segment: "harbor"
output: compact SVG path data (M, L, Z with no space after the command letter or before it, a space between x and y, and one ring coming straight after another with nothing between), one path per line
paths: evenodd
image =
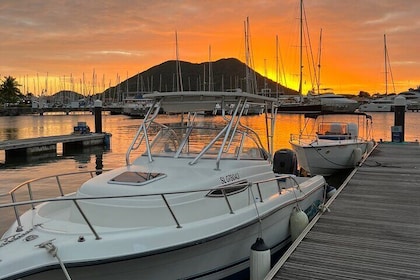
M366 160L358 167L353 170L326 205L326 211L317 215L265 278L266 280L277 279L351 279L420 279L420 262L419 247L420 239L418 233L420 226L420 208L417 200L420 195L420 148L418 142L410 143L395 143L389 142L378 144Z
M130 142L130 138L135 134L135 128L140 121L126 116L117 116L102 114L103 130L113 134L113 142L109 151L99 151L92 153L85 150L80 153L84 158L81 162L78 156L67 156L64 152L52 161L21 163L19 172L15 172L16 164L11 166L6 162L2 169L2 188L6 191L11 187L29 178L40 177L53 173L72 172L83 170L96 170L114 168L125 164L123 160L126 149ZM362 169L364 165L378 168L380 162L381 168L393 166L396 173L409 167L405 165L398 167L394 166L398 162L390 163L393 155L389 155L384 159L374 159L381 147L401 147L402 151L419 146L391 142L393 136L391 128L395 123L394 114L386 113L377 113L372 117L379 122L377 129L373 136L381 142L358 170ZM74 124L84 123L94 128L96 120L94 116L90 115L68 116L70 115L54 116L43 115L45 116L32 116L10 117L6 120L35 121L36 119L46 123L42 125L36 121L37 126L48 128L48 126L57 125L57 128L67 127L67 130L74 129ZM276 116L278 123L276 129L283 132L274 139L275 150L284 147L288 147L289 134L300 129L297 125L302 116L294 114L280 114ZM416 126L417 113L407 113L405 120L405 139L415 143L418 137ZM242 120L252 126L256 126L263 121L263 114L254 116L244 116ZM223 119L219 116L200 116L201 121L213 123L218 123ZM14 216L12 212L2 215L2 226L10 225ZM165 123L173 123L175 116L162 114L158 117ZM403 157L416 154L410 149L406 152L393 151ZM324 216L333 212L333 204L327 206L332 212L325 212ZM52 188L46 188L45 192L51 196ZM388 180L391 189L396 184ZM294 123L296 126L288 127L286 123ZM340 195L334 200L339 203ZM345 193L339 187L339 194ZM406 164L413 163L406 160ZM21 127L24 132L27 128ZM330 230L334 228L327 225ZM278 267L273 262L274 268ZM259 134L265 134L258 130ZM369 231L374 230L369 227ZM279 274L283 270L278 270ZM338 188L338 185L333 185Z
M249 280L369 280L420 279L420 131L418 122L420 109L419 55L414 43L420 34L411 21L420 7L420 1L367 1L357 6L351 1L305 0L229 2L205 1L138 3L134 8L113 0L99 6L85 1L58 3L46 0L40 5L21 5L11 0L6 0L1 11L5 41L0 46L2 55L0 90L0 280L114 280L118 279ZM120 14L117 21L108 15Z

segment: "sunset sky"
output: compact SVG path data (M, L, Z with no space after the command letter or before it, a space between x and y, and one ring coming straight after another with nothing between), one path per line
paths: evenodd
M279 82L297 90L299 71L299 0L251 0L247 1L231 0L157 0L153 1L137 0L0 0L0 76L14 76L29 91L39 95L43 90L50 94L62 89L76 89L82 82L100 91L160 63L176 58L175 31L178 38L178 51L180 60L198 63L233 57L245 62L244 31L244 21L249 17L253 67L260 73L276 80L276 66L278 60ZM319 53L320 32L322 28L321 67L321 88L331 88L334 92L357 94L362 90L372 93L385 93L384 38L386 34L392 77L388 76L388 93L393 92L392 78L397 93L420 85L420 54L419 50L420 34L420 0L305 0L304 4L310 40L303 43L305 57L310 44L315 59ZM312 68L304 58L304 93L312 87L310 75L307 70ZM278 36L278 51L276 56L276 36Z

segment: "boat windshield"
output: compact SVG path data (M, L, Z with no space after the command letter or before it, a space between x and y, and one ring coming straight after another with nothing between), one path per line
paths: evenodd
M347 128L347 124L343 123L339 123L333 122L334 123L327 122L329 123L324 122L319 124L318 134L321 135L344 135L348 133Z
M222 158L247 159L266 159L266 154L264 150L260 145L258 137L254 131L249 129L240 130L236 129L233 134L228 135L227 141L223 145L226 134L224 128L215 126L210 123L198 126L193 125L189 126L182 125L176 126L162 126L154 123L147 130L152 133L158 131L153 135L147 135L151 139L150 150L152 156L181 157L195 157L199 156L203 158L217 158L220 150L222 150Z

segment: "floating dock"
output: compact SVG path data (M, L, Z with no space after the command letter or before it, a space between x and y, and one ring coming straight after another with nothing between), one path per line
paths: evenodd
M363 163L353 171L326 205L329 209L315 218L268 274L265 279L291 279L295 280L306 279L385 280L392 279L420 279L420 146L416 143L380 143Z
M87 133L85 134L74 134L54 136L32 138L16 140L8 140L0 142L0 150L5 150L5 158L6 162L14 159L17 157L24 157L46 153L57 153L57 144L62 143L63 152L70 149L87 147L88 146L109 145L109 134L105 133Z

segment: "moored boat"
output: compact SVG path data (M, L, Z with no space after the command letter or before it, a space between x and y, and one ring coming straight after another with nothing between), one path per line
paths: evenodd
M305 177L294 176L293 170L277 169L287 159L279 157L273 160L273 147L274 117L267 114L267 143L263 144L258 134L251 128L243 125L240 120L247 102L263 104L275 115L275 99L239 92L172 92L147 94L143 97L153 100L127 152L125 166L94 176L99 170L92 173L93 177L85 182L74 192L65 195L61 176L53 177L62 196L37 200L34 180L23 183L9 192L12 202L1 207L12 207L16 214L16 221L3 235L0 245L0 279L137 279L140 274L142 279L220 279L246 271L250 263L250 247L261 237L272 253L276 253L290 241L290 216L298 209L305 210L308 216L312 216L324 198L325 182L323 176ZM217 127L195 112L207 111L224 102L235 105L232 115L223 114L225 124ZM160 124L158 111L179 114L180 123ZM16 196L26 189L29 200L17 202ZM25 214L19 215L21 205L32 206Z
M299 134L292 134L290 141L292 148L296 153L298 162L301 168L311 175L318 175L329 176L341 170L354 168L373 147L375 141L371 138L371 134L372 125L371 116L361 113L355 113L351 115L357 116L357 122L338 122L334 119L324 120L325 114L314 114L306 115L307 120L315 118L315 133L306 133L305 130ZM361 116L364 121L359 121Z

